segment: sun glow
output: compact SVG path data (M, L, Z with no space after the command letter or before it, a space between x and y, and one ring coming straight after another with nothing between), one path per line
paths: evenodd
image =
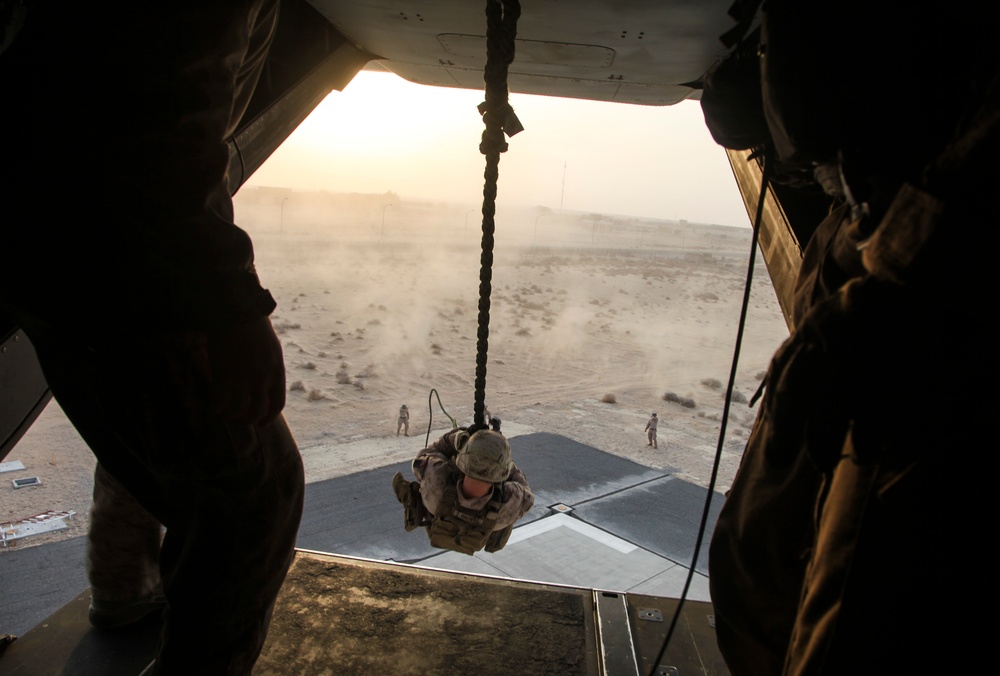
M732 225L749 224L724 151L710 137L697 101L687 101L666 108L527 95L513 93L509 99L526 130L510 140L510 150L501 157L498 199L500 203L660 218ZM478 149L484 125L477 109L484 91L417 85L388 72L361 71L342 91L331 93L248 182L252 185L336 192L395 193L412 198L471 203L482 200L484 160Z

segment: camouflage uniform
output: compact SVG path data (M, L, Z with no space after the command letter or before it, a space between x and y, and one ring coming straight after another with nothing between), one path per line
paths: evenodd
M210 413L207 384L198 363L212 335L264 324L276 304L255 276L251 238L234 224L229 192L227 137L233 133L255 86L277 22L277 1L247 0L225 4L184 2L161 6L152 19L140 8L119 8L116 22L79 4L31 2L23 29L0 59L0 125L5 153L0 163L0 189L11 213L39 213L29 225L6 218L0 264L0 306L30 337L54 396L99 460L87 562L95 603L149 599L162 590L167 602L156 673L249 673L263 644L275 598L293 557L304 492L302 461L282 417L269 424L237 424ZM54 131L65 124L65 101L87 102L75 107L73 124L87 132L74 135L72 153L85 164L70 177L52 175L53 158L66 156L66 137ZM50 204L56 189L61 204Z
M454 478L448 458L454 458L457 452L454 441L456 432L452 432L443 436L427 448L420 451L412 463L413 472L420 484L420 495L427 510L433 515L441 501L446 487ZM501 505L494 530L499 530L513 524L531 509L534 501L533 494L522 471L514 466L508 479L502 483ZM494 488L484 496L476 498L466 498L458 490L458 501L461 506L474 510L481 510L492 498Z
M399 436L400 431L403 430L405 436L408 436L409 420L409 413L407 405L404 405L400 407L397 423L397 429L396 436Z
M645 430L647 433L647 445L657 449L657 431L658 419L657 414L653 413L646 426Z

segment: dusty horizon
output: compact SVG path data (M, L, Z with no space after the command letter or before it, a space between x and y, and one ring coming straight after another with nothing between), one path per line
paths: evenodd
M486 394L486 404L514 430L547 431L706 486L716 452L752 233L748 229L609 217L559 220L531 209L498 211ZM384 209L383 203L332 212L320 206L260 204L237 197L237 221L253 236L259 276L279 304L271 318L284 348L289 392L285 415L310 467L323 467L323 474L306 475L312 481L374 469L414 456L428 426L429 390L436 389L449 413L464 425L472 421L479 272L478 225L462 207L401 204ZM39 476L43 485L19 490L0 486L0 522L7 523L53 510L75 510L66 530L17 540L17 546L34 546L86 533L94 458L54 401L7 458L24 462L25 470L4 477ZM758 256L745 336L725 440L717 490L724 491L732 480L757 410L742 402L754 393L774 351L788 334L764 267ZM646 449L643 429L651 411L660 413L660 448ZM411 408L411 438L395 440L397 411L404 402ZM435 430L450 424L436 411Z

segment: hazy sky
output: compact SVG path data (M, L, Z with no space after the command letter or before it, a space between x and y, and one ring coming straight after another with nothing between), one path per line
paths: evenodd
M500 157L498 203L567 209L741 226L749 222L723 149L712 140L697 102L687 101L667 108L511 94L510 101L526 130L509 140L511 149ZM483 125L477 109L484 92L416 85L388 73L362 72L341 92L333 92L252 177L247 184L336 192L395 192L404 197L481 204L485 158L477 151Z

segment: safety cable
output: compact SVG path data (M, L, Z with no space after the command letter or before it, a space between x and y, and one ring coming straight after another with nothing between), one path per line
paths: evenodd
M522 130L508 102L507 72L514 56L517 22L520 15L519 0L486 0L487 33L487 60L484 72L485 100L479 107L485 126L479 151L486 156L485 181L483 193L481 259L478 312L477 347L475 376L474 423L475 427L485 427L485 387L487 363L496 203L499 155L507 150L505 135L512 136Z
M436 388L432 388L429 393L428 398L429 419L427 433L425 439L424 448L430 448L429 439L433 423L433 406L431 396L437 397L438 404L442 412L452 423L452 429L456 429L458 426L456 419L449 414L444 407Z
M763 164L760 193L752 230L751 246L743 300L725 399L717 447L702 515L695 544L693 557L682 592L663 643L649 672L649 676L655 676L658 666L668 647L682 611L696 567L706 529L724 443L739 357L749 304L751 286L762 214L770 178L769 165L765 157ZM753 160L755 155L751 155L748 161Z

